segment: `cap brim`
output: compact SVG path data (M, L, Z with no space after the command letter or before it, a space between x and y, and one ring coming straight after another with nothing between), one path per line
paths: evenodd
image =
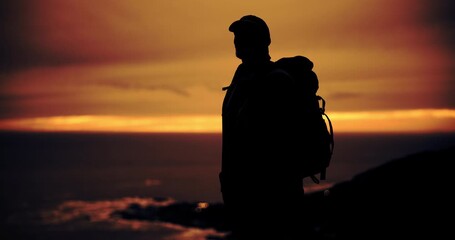
M256 26L257 24L251 21L245 20L238 20L234 22L229 26L229 31L232 32L237 32L245 30L254 28L255 24Z

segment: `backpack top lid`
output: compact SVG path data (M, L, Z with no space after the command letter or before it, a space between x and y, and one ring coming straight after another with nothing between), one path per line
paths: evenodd
M307 58L303 56L296 56L292 57L285 57L280 59L275 62L276 67L285 71L291 75L297 82L302 89L304 91L311 94L316 94L319 87L317 75L312 71L314 64Z

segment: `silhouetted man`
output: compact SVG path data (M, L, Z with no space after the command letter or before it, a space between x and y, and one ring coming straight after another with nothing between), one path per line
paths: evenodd
M274 64L270 59L268 47L271 42L269 28L263 20L255 16L248 15L235 22L229 27L229 31L233 32L236 56L243 61L238 67L224 99L222 112L223 128L222 170L220 175L221 189L229 224L233 231L232 236L236 239L301 239L305 227L300 220L304 218L301 209L301 203L303 195L303 185L294 157L298 147L295 141L301 133L298 122L300 118L294 97L295 86L293 80L286 72L274 68Z

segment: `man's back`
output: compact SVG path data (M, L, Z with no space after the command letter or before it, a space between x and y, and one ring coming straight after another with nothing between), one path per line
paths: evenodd
M302 180L298 173L294 156L297 148L295 140L299 131L295 128L299 117L294 105L295 101L293 92L295 88L292 79L285 73L275 69L272 62L268 61L258 65L249 66L244 64L240 65L226 94L223 105L223 150L222 171L220 178L224 201L230 215L230 221L235 222L238 228L247 228L251 230L253 224L260 228L264 227L291 232L293 224L296 224L295 218L301 218L301 205L303 194ZM248 218L247 223L241 223ZM242 229L242 233L248 230ZM284 225L279 227L280 222Z

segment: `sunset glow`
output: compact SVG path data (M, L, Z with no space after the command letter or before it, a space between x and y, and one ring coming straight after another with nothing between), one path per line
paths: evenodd
M0 129L5 130L36 131L84 131L107 132L220 132L221 120L218 116L187 116L183 117L175 116L153 117L133 117L111 116L90 116L71 116L51 117L35 118L12 120L5 120L0 122Z
M11 0L0 4L2 11L2 51L0 62L0 128L4 130L43 131L180 132L221 132L221 106L225 92L220 89L230 84L234 72L240 61L235 58L232 33L228 32L228 25L247 13L261 16L269 25L273 39L269 50L273 61L286 56L305 55L313 61L320 81L318 94L326 99L337 132L378 132L453 131L455 127L453 115L455 108L455 65L450 24L446 24L444 5L427 0L413 1L373 0L369 1L341 0L326 5L317 0L249 1L157 1L135 0L133 5L129 1L45 0L38 2L17 3Z
M50 117L4 120L0 121L0 130L35 131L72 131L105 132L152 132L175 133L181 132L194 133L221 133L221 118L215 115L183 116L139 117L105 116L87 116L70 116ZM414 110L392 111L358 112L335 112L329 113L333 125L336 132L448 132L455 131L455 110L441 109L443 110Z

